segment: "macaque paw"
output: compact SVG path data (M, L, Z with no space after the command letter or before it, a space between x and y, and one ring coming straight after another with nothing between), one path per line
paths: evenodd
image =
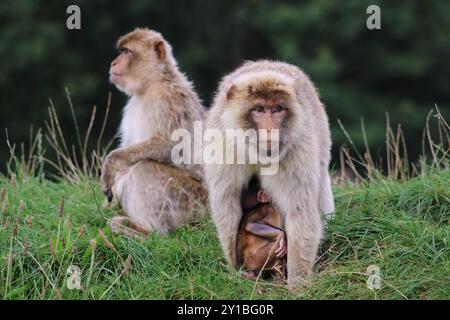
M276 257L281 258L285 256L287 252L287 244L285 234L283 233L279 239L277 243L278 243L278 247L276 248L274 254L275 252Z
M112 202L113 196L112 190L113 182L112 176L109 174L108 170L104 170L101 177L101 184L103 193L110 204Z
M112 203L113 198L113 194L111 189L107 189L109 190L104 191L104 194L108 202L108 203Z
M271 201L271 197L266 193L262 190L259 190L257 194L257 198L258 202L263 203L269 203Z
M246 278L252 280L256 279L257 277L257 273L254 271L248 270L246 270L242 272L242 275Z
M103 167L101 178L101 182L102 190L106 198L107 198L108 202L111 202L113 198L112 187L114 183L114 179L113 178L114 176L112 170L111 158L109 155L105 160Z

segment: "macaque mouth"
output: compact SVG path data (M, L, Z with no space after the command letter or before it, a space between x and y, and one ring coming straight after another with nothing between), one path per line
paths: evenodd
M119 80L120 82L122 78L123 80L123 75L119 73L111 72L110 75L109 80L114 84L118 82Z

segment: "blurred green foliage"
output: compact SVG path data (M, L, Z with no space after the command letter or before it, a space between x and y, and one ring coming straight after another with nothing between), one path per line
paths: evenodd
M109 85L107 73L110 62L115 55L114 44L118 37L138 26L149 27L162 32L172 45L180 67L194 83L205 104L209 104L221 77L235 68L244 60L263 58L284 60L300 66L314 81L328 110L333 133L335 160L339 145L346 141L337 123L340 118L358 146L363 145L359 119L364 118L369 142L376 153L384 141L385 113L389 112L393 124L401 122L406 134L410 154L413 158L419 151L426 114L436 103L447 116L450 100L448 77L450 73L450 2L437 0L425 1L364 1L358 0L336 1L323 0L309 1L174 1L139 0L123 1L2 0L0 4L0 161L8 159L5 127L12 142L27 141L30 125L43 126L50 98L54 100L66 137L73 142L75 138L64 88L69 87L81 127L87 128L92 105L98 105L100 118L95 123L93 135L98 135L109 92L112 91L112 114L105 134L109 139L115 134L120 120L121 109L127 98ZM66 8L71 4L80 5L82 15L82 30L70 31L66 28ZM381 30L367 30L366 25L366 7L372 3L381 6Z

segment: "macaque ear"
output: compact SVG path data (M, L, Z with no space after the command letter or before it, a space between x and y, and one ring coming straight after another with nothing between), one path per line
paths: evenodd
M164 60L166 56L166 50L163 41L159 41L154 44L154 48L157 55L160 60Z
M227 99L227 100L231 100L235 94L236 92L236 86L234 85L232 85L228 91L226 95Z

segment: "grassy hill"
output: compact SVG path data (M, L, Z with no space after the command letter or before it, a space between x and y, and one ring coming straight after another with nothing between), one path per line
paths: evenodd
M311 284L296 293L290 292L283 286L263 281L251 281L242 277L225 263L212 221L208 217L184 227L166 237L154 235L144 239L112 235L107 224L108 219L118 213L102 208L103 198L98 182L100 168L111 142L103 148L100 137L94 150L88 148L91 129L95 118L95 108L85 135L81 133L70 103L79 145L71 145L65 140L54 106L49 109L50 118L45 132L38 130L30 139L27 154L22 144L19 149L7 142L12 160L7 164L9 176L0 175L0 299L450 299L450 226L450 128L437 107L428 115L422 143L423 154L417 162L409 161L404 136L400 125L394 131L387 118L385 158L372 158L368 146L364 154L360 154L346 130L342 127L350 146L342 146L340 160L341 174L335 175L336 217L327 224ZM381 289L371 291L367 285L370 266L380 268ZM49 166L59 177L51 181L44 178ZM75 270L81 281L74 283L69 270ZM52 161L47 157L46 147L57 155ZM366 136L362 122L362 136L367 146ZM107 123L107 111L103 125Z
M379 177L357 185L336 186L334 190L337 207L336 217L327 226L311 285L297 293L291 293L283 287L264 281L255 282L244 279L226 265L211 220L206 219L184 227L167 237L152 236L144 240L112 235L107 225L107 219L116 213L101 208L103 197L96 181L88 180L72 183L63 180L56 182L34 178L14 178L0 177L2 211L0 219L0 299L247 299L450 299L450 250L449 227L450 205L450 170L436 170L424 176L402 181ZM366 287L368 265L377 265L381 272L381 289L372 291ZM82 290L67 288L67 270L71 264L80 267Z

